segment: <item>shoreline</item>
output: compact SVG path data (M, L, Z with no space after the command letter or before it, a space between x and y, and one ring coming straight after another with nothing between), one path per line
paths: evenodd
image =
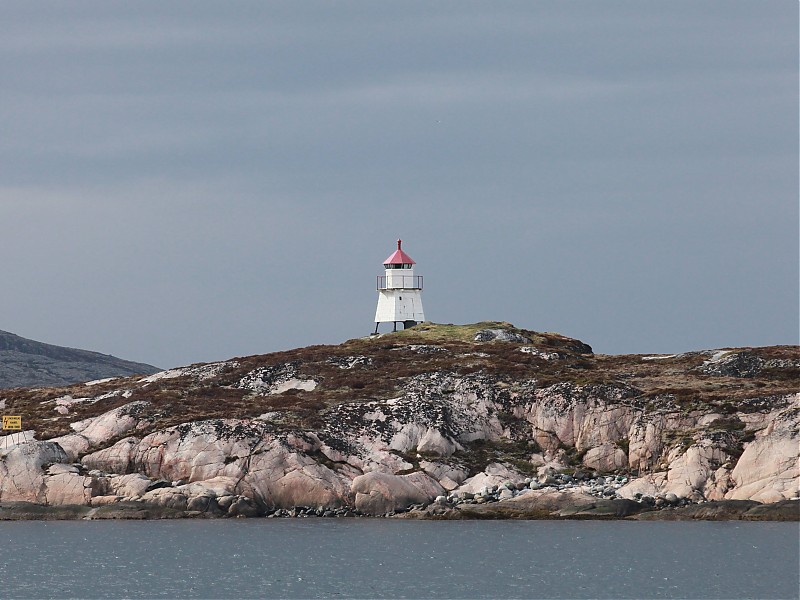
M0 502L0 521L61 521L199 519L260 518L335 518L429 520L599 520L641 521L739 521L800 522L800 501L790 500L768 504L742 500L725 500L656 509L644 507L633 501L615 499L583 504L552 504L545 506L534 503L498 502L477 506L451 507L432 504L424 508L378 516L357 513L349 510L342 514L303 507L266 511L262 514L240 515L236 517L214 515L201 511L180 510L146 502L122 502L96 507L81 505L48 506L27 502Z

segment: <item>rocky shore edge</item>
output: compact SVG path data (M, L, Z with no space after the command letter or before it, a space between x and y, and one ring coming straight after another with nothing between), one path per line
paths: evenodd
M666 521L700 520L711 521L800 521L800 501L790 500L773 503L761 503L750 500L728 500L712 501L696 504L677 503L653 504L618 498L588 498L564 492L549 492L522 496L509 500L495 500L474 504L460 504L442 496L429 505L412 505L409 509L383 515L368 515L357 510L344 508L336 510L307 507L261 511L254 507L236 514L237 518L389 518L427 520L615 520ZM143 520L231 518L231 515L220 515L198 510L182 510L147 502L126 501L95 507L80 505L67 505L47 506L30 502L0 502L0 521L121 520Z

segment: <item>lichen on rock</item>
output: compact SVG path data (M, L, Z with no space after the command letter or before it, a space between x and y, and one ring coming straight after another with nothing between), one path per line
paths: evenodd
M427 324L418 332L406 331L348 343L172 370L144 379L107 380L90 387L95 395L86 397L86 387L8 393L1 400L18 411L47 416L35 422L36 436L57 424L60 432L41 442L33 434L0 436L0 500L56 505L75 504L125 512L132 502L177 514L206 514L211 516L388 514L409 511L439 518L457 511L496 511L475 506L509 505L505 514L550 514L567 518L630 516L633 502L645 510L711 501L752 500L765 504L798 497L798 452L800 421L796 347L699 352L656 357L592 355L589 347L577 340L489 324L464 330ZM553 508L558 503L580 502L580 506Z

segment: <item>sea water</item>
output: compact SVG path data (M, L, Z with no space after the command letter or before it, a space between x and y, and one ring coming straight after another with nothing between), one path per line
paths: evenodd
M372 519L255 519L229 520L44 522L0 522L0 598L733 598L798 598L800 528L797 523L709 522L490 521L425 522Z

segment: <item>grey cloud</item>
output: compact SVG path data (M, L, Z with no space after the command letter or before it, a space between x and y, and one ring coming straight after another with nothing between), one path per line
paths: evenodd
M426 313L436 321L455 322L498 318L536 329L560 329L608 352L671 351L726 344L788 343L797 339L797 6L790 3L705 2L436 3L90 2L7 2L0 23L0 222L7 232L0 240L8 292L0 300L1 328L46 341L87 347L165 366L342 339L369 332L374 305L373 278L395 237L402 236L426 277Z

